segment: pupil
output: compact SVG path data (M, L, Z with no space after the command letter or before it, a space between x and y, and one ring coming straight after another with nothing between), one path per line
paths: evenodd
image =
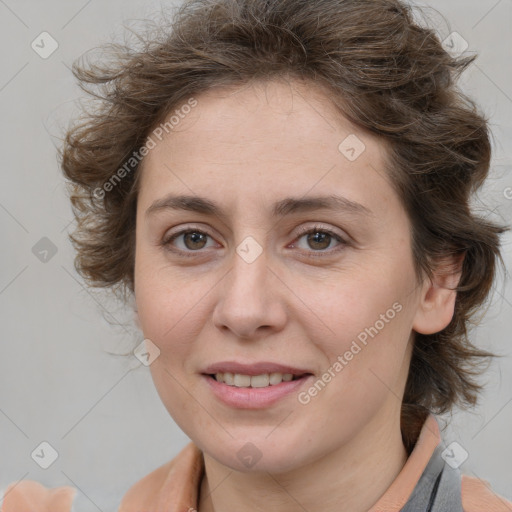
M317 249L324 249L329 246L329 239L330 235L326 233L323 233L318 232L311 234L308 238L308 242L313 242L313 244L312 248ZM319 242L320 246L321 247L314 247L314 244L318 244ZM324 243L327 238L327 244ZM323 244L321 243L324 242Z
M204 242L204 235L200 233L194 232L192 232L185 235L185 240L187 243L187 239L188 240L192 242L192 247L191 247L186 243L187 247L194 249L200 248L205 245L204 244L204 243L201 245L201 239L203 239L202 241ZM194 245L198 243L199 243L200 246Z

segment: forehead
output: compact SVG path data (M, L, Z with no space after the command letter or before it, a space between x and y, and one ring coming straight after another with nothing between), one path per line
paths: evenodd
M310 153L313 145L319 142L324 146L334 143L336 148L340 136L358 133L374 145L379 145L379 140L368 133L362 134L362 130L350 122L338 112L325 89L308 82L280 80L217 88L204 92L195 98L196 107L185 110L186 105L179 106L169 113L167 127L163 136L172 144L171 137L177 145L183 143L188 134L202 135L201 145L196 148L201 153L204 146L211 152L219 144L226 148L232 146L243 146L249 152L254 148L265 146L268 152L275 148L284 154L293 148L302 147Z
M368 193L388 191L383 186L389 187L387 175L384 170L386 155L384 144L380 139L357 128L339 113L321 88L305 83L280 81L211 90L194 98L195 106L181 111L178 106L166 119L173 117L172 129L170 124L143 161L140 200L145 201L164 193L167 188L183 193L201 195L228 195L235 199L243 190L247 200L251 194L260 202L267 196L277 200L281 195L292 196L317 195L341 189L349 199L357 200L363 186Z

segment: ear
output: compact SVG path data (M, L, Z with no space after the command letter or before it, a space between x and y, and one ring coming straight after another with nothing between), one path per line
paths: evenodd
M448 326L453 317L457 291L453 290L457 287L461 277L464 254L444 257L439 261L431 279L426 278L423 284L420 298L420 302L413 323L413 328L416 332L427 335L439 332Z

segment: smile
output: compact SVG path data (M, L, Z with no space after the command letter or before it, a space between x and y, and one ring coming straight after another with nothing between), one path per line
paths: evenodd
M241 388L262 388L270 386L274 386L288 381L297 380L300 376L289 373L266 373L254 376L237 373L226 372L224 373L217 373L211 376L218 382L224 383L230 386Z
M285 401L287 397L296 397L303 387L315 377L311 374L296 375L275 373L254 375L228 373L226 383L226 372L219 374L203 374L202 377L207 385L212 397L223 404L236 409L264 409ZM222 375L222 381L219 380Z

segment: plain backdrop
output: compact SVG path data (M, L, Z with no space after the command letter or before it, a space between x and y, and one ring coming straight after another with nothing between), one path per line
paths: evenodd
M1 160L0 215L1 236L0 301L2 335L0 369L0 489L21 478L37 480L47 486L70 485L78 489L74 511L115 511L121 497L134 482L171 458L189 441L168 415L155 390L148 370L132 356L120 356L142 339L136 331L118 325L130 320L131 312L86 287L73 269L73 252L67 234L75 228L54 149L80 94L68 67L84 52L123 33L123 26L158 14L165 2L132 0L45 0L0 0L0 40L2 47L0 64ZM512 166L512 2L508 0L439 0L417 4L430 6L427 12L444 39L455 31L468 42L467 54L477 52L480 58L465 72L461 84L467 94L475 98L491 121L495 151L491 177L475 205L484 215L512 223ZM443 436L446 444L456 441L470 454L461 467L463 472L489 481L496 492L512 500L512 350L510 340L512 325L512 292L505 272L501 273L486 316L471 336L479 346L502 354L485 375L486 389L479 407L471 412L455 412ZM42 469L35 461L41 442L49 443L59 456L48 469ZM45 36L45 52L58 43L58 48L45 59L31 46L46 31L55 42ZM511 234L503 237L504 257L509 272L512 267Z

